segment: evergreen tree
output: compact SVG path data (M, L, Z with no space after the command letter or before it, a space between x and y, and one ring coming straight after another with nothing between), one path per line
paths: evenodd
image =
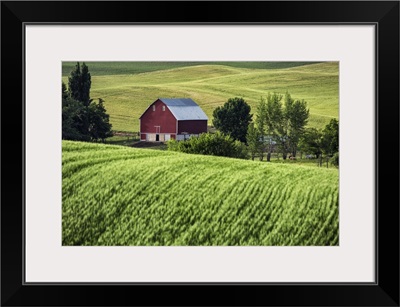
M83 62L82 66L81 77L81 94L80 101L82 101L85 105L89 105L90 103L90 96L91 80L91 76L88 69L88 66Z
M62 138L70 140L91 141L96 141L100 140L104 142L104 140L112 135L111 129L112 127L109 121L109 117L104 106L103 100L99 98L97 103L90 99L91 76L87 66L84 62L81 68L78 61L74 69L70 74L68 81L68 91L64 83L62 83Z
M75 100L82 102L87 107L90 103L90 94L91 80L91 76L85 63L82 64L82 70L81 70L79 62L76 63L75 70L71 71L70 75L68 79L68 87L69 95Z
M80 97L81 89L81 74L80 65L78 61L75 67L75 68L75 69L71 71L70 75L68 78L68 93L71 98L77 101L81 101Z
M87 119L86 121L87 114L86 109L81 102L75 100L69 96L64 83L62 83L62 139L68 140L89 141L90 139L87 132Z

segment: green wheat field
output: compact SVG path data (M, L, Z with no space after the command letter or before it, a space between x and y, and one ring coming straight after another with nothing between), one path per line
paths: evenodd
M195 155L147 149L128 148L120 146L63 141L62 193L63 197L63 245L197 245L239 245L244 246L277 245L282 246L295 245L338 245L338 170L292 165L282 165L220 157Z

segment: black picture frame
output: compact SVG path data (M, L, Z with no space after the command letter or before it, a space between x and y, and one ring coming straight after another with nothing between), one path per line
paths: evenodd
M120 306L137 305L180 306L184 305L289 306L399 306L399 1L349 1L345 2L311 1L203 2L102 1L98 2L68 1L42 2L2 1L1 6L1 263L1 306ZM312 24L372 24L376 26L376 183L376 243L376 284L339 283L335 284L261 284L220 284L216 283L166 284L43 284L37 285L24 283L23 271L24 187L24 73L24 24L33 22L47 24L94 23L170 23L179 24L196 23L235 24L239 23Z

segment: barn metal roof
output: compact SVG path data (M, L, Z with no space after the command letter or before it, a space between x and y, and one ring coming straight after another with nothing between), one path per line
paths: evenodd
M198 106L192 99L188 98L158 98L168 106Z
M177 120L208 120L208 118L201 108L190 98L158 98L164 103L165 103L171 112Z

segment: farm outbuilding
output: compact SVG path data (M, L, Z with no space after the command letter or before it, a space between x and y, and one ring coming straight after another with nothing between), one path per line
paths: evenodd
M141 141L148 141L163 142L172 139L181 140L207 132L207 124L208 118L199 105L189 98L159 98L149 106L140 117L140 137Z

